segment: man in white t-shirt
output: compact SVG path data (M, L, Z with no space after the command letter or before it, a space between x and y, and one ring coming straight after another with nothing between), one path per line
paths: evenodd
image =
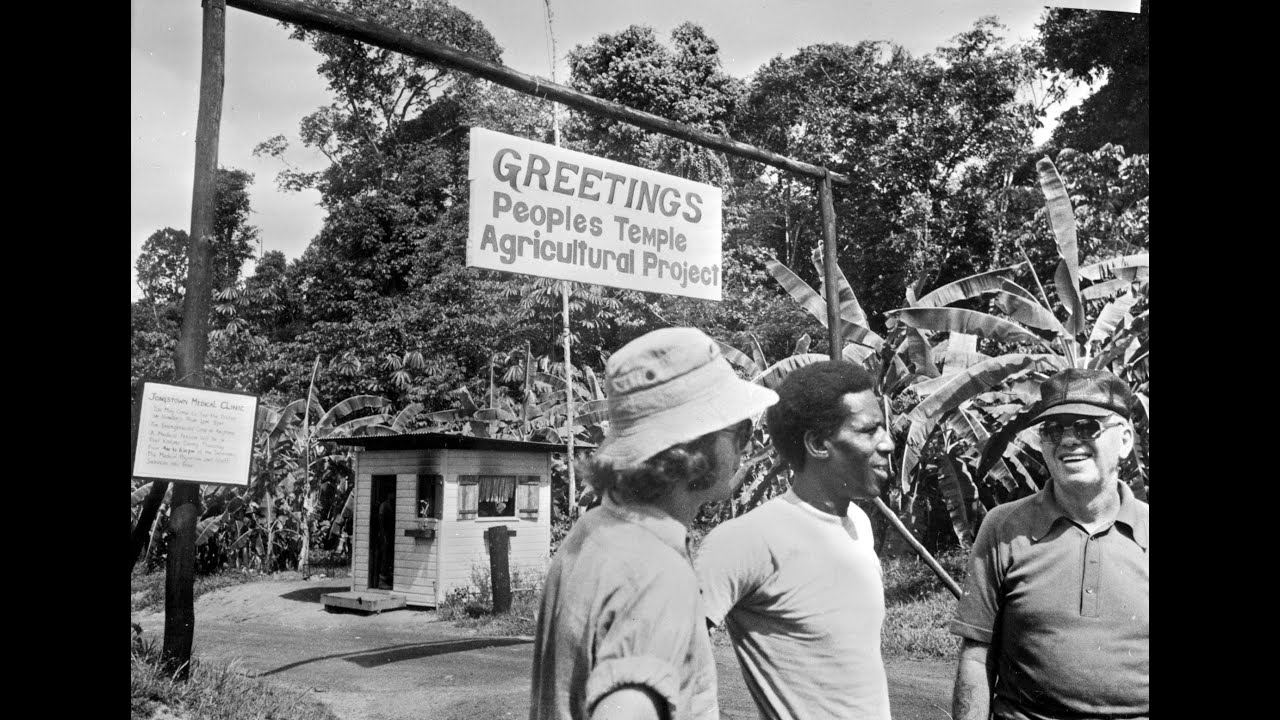
M852 500L877 498L888 478L892 444L871 376L861 367L845 362L822 361L791 372L777 389L781 400L767 411L768 429L775 447L794 472L790 490L742 516L722 523L705 537L695 561L709 626L726 626L748 687L764 719L889 720L890 714L887 681L880 650L880 635L885 612L880 562L874 551L869 518Z

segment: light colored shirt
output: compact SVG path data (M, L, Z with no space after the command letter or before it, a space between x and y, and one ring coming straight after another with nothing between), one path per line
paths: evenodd
M647 506L616 503L606 495L600 506L585 513L562 542L549 569L539 613L534 651L530 720L586 720L598 702L614 690L631 686L646 687L666 703L665 715L673 720L717 720L719 714L714 660L689 553L685 525L658 510Z
M983 519L971 555L966 587L949 630L954 634L993 645L989 652L998 653L997 681L991 707L997 716L1026 720L1051 720L1059 718L1139 718L1149 715L1149 505L1134 498L1128 486L1119 482L1120 506L1115 523L1091 535L1066 516L1054 500L1050 485L1032 496L995 507Z
M889 720L890 714L887 680L881 655L881 630L885 614L881 565L874 551L869 517L853 503L843 518L817 510L790 491L741 516L720 524L705 537L695 561L710 623L726 626L747 685L764 719Z

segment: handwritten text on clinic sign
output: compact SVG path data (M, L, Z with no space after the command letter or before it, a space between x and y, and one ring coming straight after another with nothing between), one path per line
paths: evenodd
M720 301L724 282L721 252L721 191L713 186L479 128L470 129L470 199L467 265L477 267L638 290Z
M258 400L255 396L145 382L142 392L137 444L133 472L134 477L204 483L248 485Z

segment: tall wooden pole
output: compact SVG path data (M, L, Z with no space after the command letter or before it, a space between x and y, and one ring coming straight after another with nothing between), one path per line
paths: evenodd
M574 462L575 452L575 439L573 430L575 415L571 358L571 344L569 302L571 284L567 281L561 281L563 336L564 370L566 386L567 467L568 479L568 514L571 521L577 515L577 493ZM549 0L544 0L550 46L550 72L553 85L556 80L556 46L553 28L553 14ZM553 100L551 105L553 133L553 145L560 147L559 104Z
M817 179L828 176L836 184L847 185L851 182L846 176L716 134L584 93L512 69L466 52L336 10L330 10L294 0L226 0L229 6L311 29L332 33L431 62L442 67L460 71L521 92L559 102L567 106L617 120L739 157L755 160L800 175Z
M842 359L842 339L837 272L837 254L835 222L835 216L830 176L824 176L820 182L819 187L824 242L823 247L824 280L826 287L826 306L828 326L829 355L834 362Z
M210 270L219 136L225 68L225 0L204 0L201 81L197 126L190 241L181 333L175 353L177 384L204 387L204 366L207 350L212 278ZM171 536L168 546L163 657L171 672L184 679L189 673L194 630L194 569L195 533L200 501L198 483L174 482L171 504L170 525Z
M825 176L820 183L819 189L824 239L823 250L828 327L829 351L831 359L837 361L842 359L842 340L837 267L837 255L834 206L830 178ZM897 516L880 498L876 497L873 501L876 508L887 520L889 524L925 562L951 593L958 599L963 592L956 582L927 550L910 532Z

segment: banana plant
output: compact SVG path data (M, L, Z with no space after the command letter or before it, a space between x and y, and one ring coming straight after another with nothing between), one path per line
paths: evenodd
M984 415L975 411L993 389L1016 389L1016 407L1025 411L1035 403L1039 381L1067 367L1106 368L1131 381L1144 408L1148 405L1146 371L1149 354L1149 255L1129 255L1080 267L1073 209L1066 189L1052 162L1046 157L1037 163L1046 212L1060 258L1052 285L1066 319L1060 319L1039 282L1040 297L1015 282L1014 275L1025 266L1036 277L1028 262L981 273L945 285L918 298L908 291L908 307L886 313L891 325L912 327L928 342L935 333L948 333L948 340L978 338L987 346L1010 350L997 356L972 355L973 362L944 362L939 375L908 387L919 402L895 423L895 430L906 437L900 472L900 489L909 496L917 486L916 472L932 435L955 412L977 419ZM996 424L983 427L983 437L975 440L983 452L974 467L976 483L993 482L1004 488L1006 500L1038 487L1034 473L1027 468L1038 464L1038 452L1025 437L1015 440L1026 418L1016 413L1005 413ZM936 474L944 496L952 501L963 496L954 472ZM990 313L953 305L976 298L989 299ZM1089 329L1086 310L1089 302L1105 302ZM967 537L972 528L965 521L957 524L957 537ZM1094 283L1081 289L1081 278ZM1146 476L1140 461L1138 474ZM959 508L952 506L953 520Z

